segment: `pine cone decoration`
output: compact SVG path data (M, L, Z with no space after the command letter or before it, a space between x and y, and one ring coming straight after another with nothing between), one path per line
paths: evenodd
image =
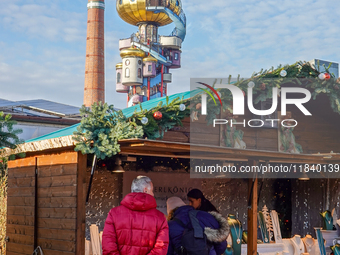
M261 91L262 90L265 90L266 88L266 84L264 83L263 82L260 86Z

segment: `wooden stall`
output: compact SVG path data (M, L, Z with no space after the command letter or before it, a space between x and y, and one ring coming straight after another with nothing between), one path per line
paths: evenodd
M86 178L86 156L73 151L71 146L59 149L51 149L40 152L28 153L26 158L9 162L8 205L8 221L7 232L9 239L7 245L7 254L31 254L36 246L41 246L45 254L84 254L85 226L85 200ZM208 157L220 158L231 157L235 159L247 158L252 159L256 165L256 159L279 162L316 163L339 162L340 155L332 153L332 158L328 158L323 155L309 155L301 154L293 155L286 153L234 149L190 144L140 139L129 139L120 142L122 155L158 156L179 157L186 158L190 157L190 148L199 151ZM257 229L256 219L257 207L254 195L252 207L248 214L249 220L248 225ZM256 250L256 242L252 244L251 240L248 247L252 247L251 255ZM256 193L256 183L252 192ZM252 231L250 226L250 241ZM252 235L256 241L257 235Z
M88 161L87 156L74 151L74 142L72 138L72 132L63 131L62 137L45 137L38 141L19 146L19 150L27 152L26 158L9 162L8 194L7 255L32 254L35 247L41 246L45 254L84 254L85 240L86 212L93 209L85 206L85 198L89 174ZM120 156L183 158L191 158L190 152L195 151L196 158L205 159L243 161L253 165L264 162L285 163L315 164L340 163L340 155L335 152L340 152L340 134L338 130L340 119L338 115L331 110L326 97L319 96L317 100L308 102L306 106L313 115L313 119L301 114L298 109L291 107L287 108L292 117L299 120L299 125L294 129L295 141L302 146L303 152L298 154L280 150L280 128L255 129L238 125L237 129L243 130L243 140L245 148L226 147L223 141L226 132L223 127L213 130L207 125L204 116L194 120L190 118L183 119L183 127L175 127L166 132L162 140L136 139L121 140L119 144L121 149ZM257 192L258 187L256 179L249 179L248 198L252 189L251 206L247 212L248 228L248 255L255 255L257 250L257 213L258 209ZM122 196L121 187L112 194L113 206L117 206ZM113 183L117 186L121 185L123 175L115 175ZM111 203L100 214L100 221L104 220ZM99 191L93 190L94 195L89 200L95 201ZM249 111L243 118L253 118ZM192 121L196 121L195 128L190 128ZM105 185L106 189L105 193L110 189L110 185ZM95 181L93 185L101 185L100 183ZM219 118L226 117L223 112ZM248 204L246 199L243 204Z

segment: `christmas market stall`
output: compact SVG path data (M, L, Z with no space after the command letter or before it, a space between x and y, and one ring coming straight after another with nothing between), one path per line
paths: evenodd
M305 62L261 72L246 80L216 80L210 83L202 78L205 88L151 100L118 112L106 104L94 104L91 109L82 108L81 112L85 117L80 124L28 141L9 153L26 152L26 158L9 161L8 183L7 254L31 254L39 246L45 254L85 254L85 246L100 249L100 232L110 209L118 205L124 196L130 192L131 181L138 175L146 175L152 178L158 209L166 214L166 199L172 196L178 196L187 201L186 194L193 188L199 188L229 222L231 233L225 254L315 254L322 254L340 249L336 243L339 236L338 215L340 215L339 155L340 95L338 82L327 72L322 74ZM275 90L280 103L284 88L293 87L310 89L312 99L302 105L312 114L308 117L295 104L288 104L284 110L279 104L271 116L256 116L247 108L243 116L237 116L228 90L219 89L219 84L232 84L245 92L253 89L255 109L266 110ZM207 109L214 114L203 115L202 94L213 95L206 100ZM242 117L249 125L216 125L216 119L225 122L243 123ZM270 173L262 169L294 169L290 172ZM243 169L252 169L252 167L263 170L237 174ZM264 119L276 119L280 121L267 123ZM265 123L261 128L251 127ZM292 127L293 119L299 124Z

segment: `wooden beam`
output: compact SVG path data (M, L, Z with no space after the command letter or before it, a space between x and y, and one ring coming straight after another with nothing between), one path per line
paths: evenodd
M249 196L248 196L251 201L251 206L248 210L248 236L247 251L247 255L257 255L257 214L258 186L258 180L256 175L254 179L249 179L248 186L248 192ZM257 165L259 161L253 160L252 160L251 164L253 165Z
M39 166L40 166L47 165L45 166L58 165L69 164L76 163L77 161L77 155L78 153L73 151L73 152L54 153L54 154L43 155L39 156Z
M327 163L336 162L340 159L339 155L331 155L333 158L327 158L328 154L318 155L320 154L297 154L260 150L240 149L230 148L208 145L202 145L186 143L170 142L158 140L134 139L126 139L118 141L120 142L122 152L129 152L132 148L135 152L135 156L141 153L140 155L147 155L148 152L151 153L164 150L170 154L168 155L164 152L164 156L172 156L173 154L186 152L210 154L218 154L224 155L224 157L242 158L249 158L265 160L270 162L305 163L313 164L318 163Z
M86 185L86 171L87 159L87 155L83 155L82 153L78 152L77 159L78 159L77 170L77 211L76 216L77 214L76 225L76 255L81 255L85 254L85 227L86 211L85 207Z

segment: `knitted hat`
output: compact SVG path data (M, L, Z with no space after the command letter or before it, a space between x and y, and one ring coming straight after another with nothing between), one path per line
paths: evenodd
M168 197L167 204L167 212L169 215L170 211L171 211L177 207L180 207L186 205L181 198L177 197L170 197L169 199Z

